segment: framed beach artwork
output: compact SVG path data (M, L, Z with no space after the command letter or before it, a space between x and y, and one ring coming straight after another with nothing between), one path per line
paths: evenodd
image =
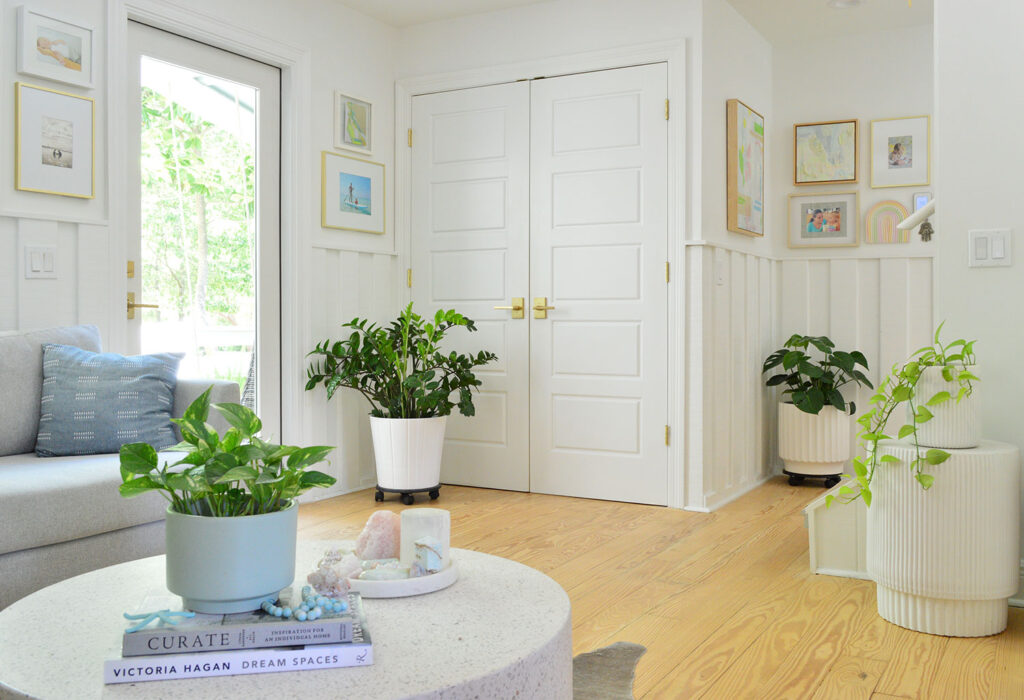
M792 248L841 247L853 247L858 245L859 197L855 191L789 195L788 245Z
M368 101L352 97L344 94L339 91L335 91L334 144L335 148L355 151L367 155L372 153L372 104Z
M856 183L858 179L858 119L799 124L794 125L794 185L811 185Z
M93 51L93 29L87 26L39 13L21 5L17 14L17 72L91 89L94 80Z
M377 234L383 234L385 230L385 168L382 164L325 151L322 154L322 227Z
M18 82L16 86L15 186L19 190L81 198L94 198L94 101L90 98Z
M727 103L727 227L729 231L757 237L764 236L764 161L765 125L763 116L737 99L729 99Z
M929 185L930 179L930 116L917 116L884 120L871 121L871 187L876 188Z

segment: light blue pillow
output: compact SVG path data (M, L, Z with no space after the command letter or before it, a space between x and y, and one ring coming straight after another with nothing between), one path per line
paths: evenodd
M68 345L44 344L43 349L43 380L39 428L35 451L40 457L117 453L123 444L146 441L158 450L177 443L171 422L178 365L183 355L169 353L126 357L111 353L95 353Z

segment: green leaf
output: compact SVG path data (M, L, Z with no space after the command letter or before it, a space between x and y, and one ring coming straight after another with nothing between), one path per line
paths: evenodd
M835 496L831 494L827 494L829 495L826 495L825 502L826 508L830 508L833 501L835 500Z
M783 368L789 370L796 366L806 355L799 351L794 350L787 353L783 359Z
M923 473L919 473L915 475L915 477L922 487L927 490L933 485L934 481L934 476L927 474Z
M246 465L241 465L228 470L213 482L219 484L223 484L238 481L255 481L260 473L253 467Z
M122 483L119 487L120 496L128 498L134 497L146 492L156 490L162 488L150 476L141 476Z
M158 467L158 456L156 450L147 443L133 443L122 446L119 450L122 473L126 471L132 474L148 474Z
M863 499L866 507L870 507L872 499L872 493L868 487L862 485L861 490L861 496Z
M300 479L300 485L303 489L313 487L319 487L324 488L332 485L337 482L334 477L318 471L306 471L301 474Z
M903 461L897 457L893 455L886 454L879 457L879 462L883 464L899 464Z
M938 449L928 449L925 455L925 460L929 464L934 466L942 463L949 459L951 453Z
M901 427L898 433L898 439L902 440L908 437L916 432L915 426L908 424Z
M234 403L220 403L213 406L235 430L236 429L245 438L249 438L259 433L262 428L262 423L255 413L248 408L240 404Z
M194 400L184 412L182 418L203 423L207 420L209 411L209 398L213 388L212 384L198 397Z
M920 424L927 422L931 420L935 416L926 407L922 406L918 406L915 415L916 422Z
M926 404L928 406L936 406L946 402L950 400L952 395L947 391L940 391L930 398Z
M912 391L910 387L905 385L899 385L894 388L892 394L892 400L897 403L908 401L912 395Z

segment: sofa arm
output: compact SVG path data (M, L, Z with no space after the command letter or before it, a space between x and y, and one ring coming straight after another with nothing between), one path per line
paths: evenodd
M211 405L215 403L240 403L240 389L238 383L227 380L189 379L178 378L174 395L174 409L173 414L175 418L181 417L190 404L212 385L210 400ZM222 435L230 427L217 410L211 410L207 422ZM180 431L175 425L176 438L181 439Z

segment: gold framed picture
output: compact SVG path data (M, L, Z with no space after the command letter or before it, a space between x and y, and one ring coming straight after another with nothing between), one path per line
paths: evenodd
M828 192L791 194L789 198L789 216L787 244L791 248L854 247L859 245L858 225L859 221L859 196L857 190L844 192Z
M15 84L16 101L15 187L19 190L87 199L93 198L95 193L95 177L94 100L90 98L19 82Z
M876 120L871 121L871 187L876 188L930 185L930 117L925 115L892 119Z
M852 184L858 182L859 160L858 153L859 119L849 119L836 121L794 124L794 185Z
M377 234L385 234L385 165L327 151L323 151L321 166L322 227Z

